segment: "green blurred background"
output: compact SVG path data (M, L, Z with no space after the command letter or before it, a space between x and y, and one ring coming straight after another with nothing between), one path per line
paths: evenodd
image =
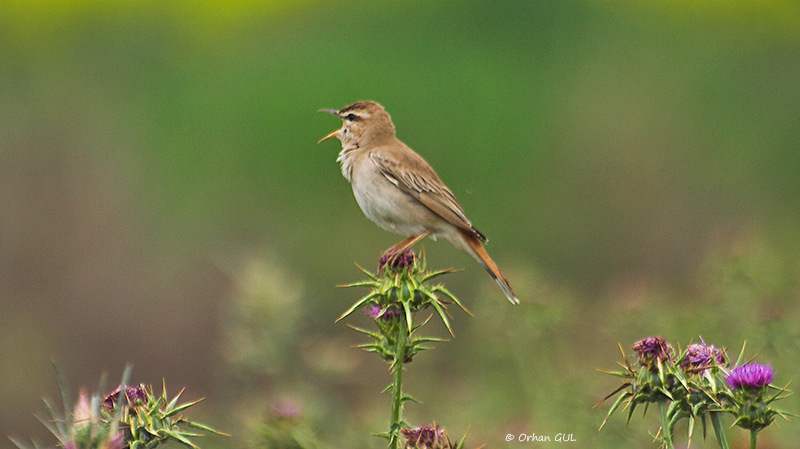
M353 262L372 268L379 253L400 239L372 225L361 213L335 161L339 142L315 143L341 123L316 111L366 99L381 102L392 115L401 139L424 156L454 192L475 225L491 239L488 249L516 288L523 304L513 308L477 264L445 243L424 241L430 267L465 267L444 280L476 316L454 312L455 339L415 358L406 376L408 391L424 402L405 407L411 424L437 421L458 437L470 426L469 447L655 447L646 431L657 431L654 413L625 427L621 414L597 431L610 404L591 409L618 381L595 370L615 368L620 349L645 336L658 335L684 346L700 337L736 355L747 340L746 355L774 364L778 385L800 378L800 4L794 1L638 1L634 0L366 2L300 1L31 1L6 1L0 8L0 433L55 442L31 414L44 412L41 396L58 397L50 362L54 358L73 387L95 388L102 371L118 379L126 362L134 363L133 381L187 388L184 398L207 397L189 416L233 434L199 441L202 447L259 447L259 427L276 407L300 410L304 426L325 447L384 447L371 433L385 430L390 398L378 394L389 381L388 366L353 347L365 339L334 319L364 292L334 287L363 277ZM797 447L798 422L780 423L761 433L760 447ZM573 434L578 443L505 443L506 433ZM745 447L747 434L737 429L728 434L735 447ZM782 402L783 408L800 413L800 395ZM696 436L692 446L715 446ZM360 315L346 321L369 327Z

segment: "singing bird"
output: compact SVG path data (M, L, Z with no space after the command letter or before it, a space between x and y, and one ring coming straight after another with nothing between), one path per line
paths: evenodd
M416 243L429 235L434 239L441 237L479 262L500 287L505 295L512 304L519 304L518 299L506 278L486 252L482 244L488 239L474 228L453 194L424 159L397 138L394 126L389 115L380 104L370 101L360 101L338 110L321 109L340 118L343 122L343 127L320 139L319 143L335 137L341 141L342 149L337 158L343 175L351 184L356 201L365 215L383 229L408 237L388 250L383 255L391 256L412 247Z

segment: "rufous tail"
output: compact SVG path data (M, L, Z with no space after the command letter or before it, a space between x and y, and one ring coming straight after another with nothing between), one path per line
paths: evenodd
M487 253L484 248L480 240L475 236L465 231L460 230L465 242L471 250L471 255L482 264L482 265L499 286L505 295L512 304L519 304L520 302L510 285L508 281Z

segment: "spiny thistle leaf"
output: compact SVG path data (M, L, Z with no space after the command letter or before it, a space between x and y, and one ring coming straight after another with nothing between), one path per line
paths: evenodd
M348 327L359 332L367 335L376 339L380 339L381 335L376 332L367 330L348 324L347 325Z
M59 430L62 434L66 434L66 429L71 428L72 426L72 411L69 396L69 389L66 380L59 370L57 365L53 360L52 365L55 374L62 400L64 413L62 420L56 420L56 424ZM54 408L48 406L52 412Z
M439 315L446 327L450 334L454 337L454 334L450 325L450 323L444 308L435 297L432 297L431 305L436 311Z
M180 420L180 424L185 426L203 431L212 433L223 436L230 437L231 435L214 429L206 425L200 423L187 421L188 420Z
M413 397L409 395L406 394L401 397L401 401L403 402L410 401L416 403L421 403L420 401Z
M356 267L364 273L374 281L377 281L377 276L372 273L368 270L362 267L356 263Z
M456 449L461 449L463 448L465 444L466 438L470 430L470 426L469 425L465 433L461 439L459 441L456 446Z
M371 434L374 436L386 439L387 440L391 440L393 436L389 433L383 432L384 433L379 433Z
M175 407L177 403L177 402L184 391L186 389L184 388L169 402L166 408L171 409ZM162 397L165 401L167 397L166 388L166 387L164 379L162 379Z
M412 328L413 324L413 319L411 309L409 302L402 302L402 305L404 312L409 334L413 332Z
M619 387L618 388L607 395L601 400L592 407L595 408L607 400L615 395L619 392L629 387L631 383L625 383ZM603 371L599 370L597 370L601 372Z
M602 429L610 417L617 409L622 403L626 399L630 396L630 392L626 392L619 396L609 410L599 429L599 430L603 430ZM616 394L616 390L615 392L605 398L607 399L615 394Z
M185 437L180 434L175 432L163 431L163 436L160 438L164 439L171 438L185 445L194 449L198 449L198 447Z
M44 402L51 416L50 420L37 416L37 418L53 435L57 437L62 444L66 444L66 441L62 441L62 437L69 435L69 429L66 428L64 420L60 417L52 403L47 399L43 399Z
M194 405L204 400L204 398L201 398L194 401L184 404L173 409L169 410L165 413L163 413L162 418L167 418L173 416Z
M449 339L445 339L433 337L417 337L412 340L412 345L416 345L424 343L433 342L445 342L450 341Z
M380 295L377 291L373 291L362 298L358 301L339 317L336 321L337 322L348 316L358 309L362 306L366 305L369 301L376 297Z
M462 271L461 269L447 268L426 274L422 279L421 282L428 282L436 277L447 274Z
M20 449L28 449L30 448L21 441L15 437L11 436L9 436L9 438L12 442L15 445Z
M412 335L418 330L429 322L433 315L429 315L422 323L414 325L408 335Z
M470 316L474 316L451 292L442 285L437 285L439 286L434 287L433 292L440 292L444 294L463 310L465 312Z

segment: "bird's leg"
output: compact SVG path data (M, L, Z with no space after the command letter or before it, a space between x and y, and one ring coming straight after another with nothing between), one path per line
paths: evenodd
M411 236L403 240L397 244L385 251L383 254L388 256L390 255L404 252L412 247L417 243L432 233L428 230L416 236Z
M428 230L416 236L412 236L408 237L392 247L386 250L382 255L381 260L384 265L394 265L398 258L420 241L432 233Z

